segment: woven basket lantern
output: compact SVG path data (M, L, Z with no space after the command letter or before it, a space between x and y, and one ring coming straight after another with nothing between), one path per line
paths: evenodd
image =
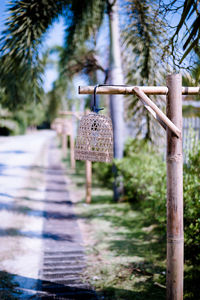
M113 158L113 132L111 119L108 116L100 115L94 112L84 116L82 118L80 121L76 143L75 152L75 160L84 160L104 162L111 162Z
M58 135L62 134L62 123L61 122L57 122L56 125L56 131Z
M66 135L71 135L72 133L72 124L71 120L63 120L62 127L62 133Z
M52 123L51 125L51 129L56 130L57 134L61 134L62 132L62 123L61 125L62 121L60 118L56 118Z

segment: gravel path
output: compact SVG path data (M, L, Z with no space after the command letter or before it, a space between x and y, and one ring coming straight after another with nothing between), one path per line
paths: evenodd
M81 235L73 208L73 203L69 197L64 170L61 165L61 156L60 151L55 145L55 134L50 131L45 131L18 137L4 138L0 139L0 221L0 267L2 271L9 275L14 275L14 280L20 285L17 289L22 294L17 294L16 299L97 299L94 290L93 292L87 283L83 283L81 275L85 267L85 258ZM4 295L2 290L0 295Z

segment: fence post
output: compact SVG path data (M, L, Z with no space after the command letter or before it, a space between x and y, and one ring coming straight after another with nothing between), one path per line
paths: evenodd
M182 133L180 138L177 138L170 129L167 129L167 158L166 156L167 164L167 300L183 300L183 282L184 252L183 219L183 168L182 145ZM168 118L182 131L182 79L181 74L172 74L167 77L168 96L167 97L167 110L166 110Z

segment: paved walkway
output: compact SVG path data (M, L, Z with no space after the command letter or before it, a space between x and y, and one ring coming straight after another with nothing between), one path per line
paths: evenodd
M61 158L60 151L55 145L55 134L49 131L18 137L3 138L0 144L0 217L1 221L0 228L0 276L10 276L20 285L15 289L21 293L15 295L17 299L97 299L95 293L82 279L82 274L86 264L81 235L73 208L73 202L69 197L64 170L61 165ZM12 299L7 290L0 287L0 299Z
M43 233L44 239L44 250L43 263L41 271L41 293L38 294L47 299L53 298L54 299L97 299L94 292L81 278L81 275L85 267L85 261L84 250L82 246L82 239L73 208L73 204L69 198L65 177L65 172L60 163L60 157L58 149L55 147L55 143L52 143L49 150L49 163L48 168L46 171L46 192L44 212L44 218L45 216Z

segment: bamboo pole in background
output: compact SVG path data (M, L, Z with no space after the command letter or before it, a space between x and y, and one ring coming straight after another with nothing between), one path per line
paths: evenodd
M183 255L184 251L183 222L183 169L182 146L182 137L177 138L171 130L167 127L167 158L166 156L167 164L167 300L183 300L183 270L184 264ZM167 116L182 132L182 81L181 74L172 74L167 77L168 96L167 97Z
M92 193L92 162L87 160L85 162L85 166L86 182L86 203L91 203ZM90 113L90 110L88 109L86 109L85 114L86 115Z
M74 142L73 133L71 133L70 136L70 157L71 167L74 171L75 167L75 163L74 152Z
M86 168L86 203L91 203L92 186L92 162L87 160L85 164Z
M67 155L67 136L63 131L62 134L62 148L63 156L66 157Z

